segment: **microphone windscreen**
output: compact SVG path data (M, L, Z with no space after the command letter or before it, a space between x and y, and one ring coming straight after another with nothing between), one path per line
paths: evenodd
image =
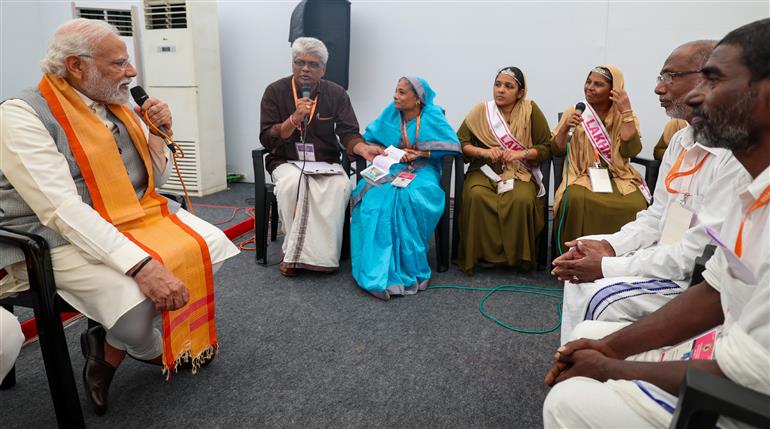
M303 84L302 87L302 97L305 98L309 98L310 96L311 86L308 84Z
M132 88L131 87L130 92L136 104L141 107L144 103L149 97L145 90L140 86L136 86Z
M575 106L576 111L581 114L585 111L586 107L584 103L582 102L578 102Z

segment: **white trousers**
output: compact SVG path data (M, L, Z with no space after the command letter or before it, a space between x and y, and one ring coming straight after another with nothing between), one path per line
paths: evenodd
M599 279L593 282L577 283L565 282L562 309L561 344L566 343L570 337L574 328L581 322L585 320L596 320L612 322L632 322L638 320L660 308L672 299L686 290L675 281L654 279L639 277L615 277Z
M289 163L278 165L272 174L278 206L279 216L285 236L282 247L284 262L293 267L321 271L332 271L338 269L343 235L344 215L352 189L350 179L345 175L302 175L300 169Z
M675 408L676 397L647 383L643 383L643 387L655 397L649 397L634 382L625 380L614 380L603 382L584 377L575 377L555 385L546 397L543 407L544 428L638 428L667 427L672 415L654 400L663 400ZM580 338L600 339L630 324L595 321L586 321L577 325L568 340ZM662 351L654 350L627 358L630 360L645 361L655 361Z
M0 382L4 378L13 366L16 359L25 340L19 321L13 314L1 307L0 308Z
M89 318L98 322L109 330L120 317L146 299L144 295L139 289L134 279L108 266L72 245L62 245L51 250L52 265L58 294L70 305ZM212 264L218 264L240 252L221 230L184 210L180 209L177 214L180 220L200 234L207 244L211 258ZM0 283L0 296L7 293L23 291L29 288L25 262L20 262L7 267L10 280Z
M603 382L583 377L574 377L558 384L552 388L545 400L543 407L544 428L668 428L671 422L673 413L677 406L678 398L652 384L636 380L610 380ZM631 323L592 321L586 321L578 324L569 340L580 338L600 339L629 325ZM658 362L669 347L665 347L630 356L627 360L650 362ZM717 422L717 426L723 428L748 427L730 418L720 418Z

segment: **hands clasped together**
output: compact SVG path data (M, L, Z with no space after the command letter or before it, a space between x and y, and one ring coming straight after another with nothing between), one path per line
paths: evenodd
M544 381L549 387L573 377L582 376L604 382L611 377L613 366L622 361L625 357L613 350L608 344L601 340L593 340L582 338L560 346L555 355L555 362L546 374Z
M611 257L616 256L613 247L605 240L600 240L581 239L564 243L570 249L553 261L554 268L551 273L562 281L570 281L574 283L593 281L603 277L601 263L603 257Z

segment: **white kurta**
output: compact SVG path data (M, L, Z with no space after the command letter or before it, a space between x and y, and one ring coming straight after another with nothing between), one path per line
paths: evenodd
M732 252L742 218L749 208L770 183L770 166L750 183L745 179L737 181L735 190L744 189L738 196L735 191L723 203L730 208L721 232L722 239L729 249L719 248L707 264L704 277L709 285L719 291L725 319L715 343L714 357L721 371L734 382L770 396L770 297L770 206L766 205L752 213L746 221L743 234L743 254L740 260L754 276L753 282L739 274L728 262L727 253ZM667 427L678 398L648 383L630 380L613 380L603 383L576 377L559 384L549 393L544 405L544 421L546 427L580 427L590 425L594 427L622 427L618 422L628 422L625 427L632 427L632 422L646 422L644 426ZM621 323L589 321L579 324L572 337L601 338L625 326ZM628 359L656 362L666 348L641 353ZM730 419L720 419L718 425L723 428L742 427L740 423ZM603 412L596 412L585 402L605 404L605 400L613 407L603 407ZM617 402L618 397L622 400L622 405Z
M343 235L344 216L352 188L350 180L345 174L337 175L302 175L299 168L289 163L284 163L275 168L272 175L279 212L279 216L285 236L282 248L284 261L292 267L321 271L334 271L338 269Z
M123 274L149 255L105 220L90 206L83 202L77 191L64 156L59 153L51 136L35 112L27 103L20 100L10 100L0 105L0 121L3 125L0 131L0 168L8 179L44 225L62 235L70 244L52 249L51 255L57 288L61 297L76 309L109 329L119 317L145 299L133 279ZM240 252L218 228L181 209L177 214L181 220L202 236L207 243L214 265ZM0 288L0 296L27 288L24 261L6 268L14 281L5 282ZM171 173L171 162L163 162L163 157L168 158L168 150L156 151L150 149L157 186L161 186ZM106 107L79 94L109 129L115 126L107 117Z
M578 283L565 282L561 338L564 343L578 322L591 319L590 314L600 314L597 320L616 321L632 321L652 312L683 291L689 282L695 259L700 256L710 240L702 227L708 226L719 231L730 207L723 203L734 192L736 179L749 176L730 151L702 146L694 141L692 129L688 127L675 134L662 160L653 203L649 208L638 213L636 220L627 224L617 233L587 238L608 240L618 256L602 258L601 266L603 278L594 282ZM678 241L672 244L659 244L671 204L679 204L683 198L685 208L696 215L691 226ZM687 151L678 172L683 172L691 169L707 155L707 159L695 174L674 179L670 185L678 194L667 192L665 179L683 149ZM656 279L665 279L658 282L650 282Z

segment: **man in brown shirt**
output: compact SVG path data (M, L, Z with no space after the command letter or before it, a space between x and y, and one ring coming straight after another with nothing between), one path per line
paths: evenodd
M261 102L260 141L270 152L267 158L267 171L271 173L279 208L279 215L285 234L282 248L284 256L280 266L281 273L287 276L295 276L299 269L328 272L336 271L339 265L345 209L352 188L347 174L303 174L303 169L307 169L314 162L324 162L339 166L344 149L370 160L383 150L379 147L363 144L358 123L347 93L340 85L322 79L329 52L319 39L304 37L296 39L292 46L292 75L272 83L266 88Z

